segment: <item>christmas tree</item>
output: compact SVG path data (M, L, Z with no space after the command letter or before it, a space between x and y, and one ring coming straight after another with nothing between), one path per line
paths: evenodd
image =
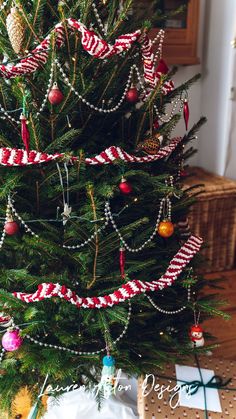
M0 190L2 233L0 244L1 252L0 299L2 343L0 392L2 409L9 409L17 392L26 385L35 401L46 376L63 387L74 382L84 384L89 387L98 386L102 397L113 393L115 366L132 375L145 373L196 350L188 337L190 325L198 326L198 313L219 315L215 301L196 297L204 282L195 275L194 268L202 240L189 234L186 213L194 198L183 188L184 160L192 154L192 148L183 148L194 139L204 117L188 130L189 109L187 91L198 75L181 86L174 86L173 75L161 58L164 31L160 31L154 40L149 39L150 22L136 22L130 14L132 0L89 1L82 0L52 1L46 0L18 1L1 3L0 42L2 62L0 66L0 142L1 183ZM172 132L181 117L185 117L186 131L181 139L173 137Z

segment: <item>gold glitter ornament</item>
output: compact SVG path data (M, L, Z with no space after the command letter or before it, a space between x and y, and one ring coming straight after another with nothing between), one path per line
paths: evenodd
M16 53L17 54L19 54L22 49L24 39L25 31L25 24L24 20L17 7L12 7L10 12L7 17L6 21L6 25L9 38L13 49Z
M152 137L150 137L146 139L142 142L137 145L137 151L143 151L148 154L152 155L156 155L160 149L163 138L159 133L157 134L156 134Z

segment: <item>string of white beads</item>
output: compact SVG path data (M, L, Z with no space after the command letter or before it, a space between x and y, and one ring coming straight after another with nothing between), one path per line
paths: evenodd
M67 245L63 245L63 248L68 249L78 249L83 247L90 243L96 236L97 235L106 228L109 223L109 219L108 221L107 219L103 226L99 227L96 232L91 235L88 239L81 243L80 244L71 246Z
M3 347L0 354L0 365L2 363L4 355L6 351Z
M152 41L152 45L154 45L158 40L160 41L158 42L163 44L164 41L165 31L162 29L161 28L155 37Z
M80 94L70 82L69 79L63 69L57 58L56 57L55 62L63 78L64 82L79 99L87 106L91 109L95 111L97 111L101 113L111 113L116 111L120 108L124 101L127 93L131 85L132 79L133 74L137 67L136 65L132 65L130 69L129 75L127 81L124 91L120 99L116 105L117 106L115 106L111 108L98 107L94 105L88 101L81 95Z
M10 197L8 199L8 204L14 216L18 219L25 229L27 233L29 233L33 236L37 238L39 238L39 237L25 222L22 218L17 212L14 207Z
M176 310L168 311L170 310L165 310L156 305L155 303L149 295L146 295L146 296L154 308L158 311L164 314L169 315L173 315L178 314L186 309L186 306L184 306Z
M167 113L164 115L160 114L160 113L156 105L154 105L154 108L157 116L160 120L161 122L166 123L170 122L170 121L176 112L178 113L182 112L184 104L184 100L180 98L171 101L171 105L172 103L173 105L171 112L169 114ZM177 112L177 108L179 104L180 103L179 109Z
M166 197L161 200L160 205L159 211L157 219L153 233L150 236L141 246L134 248L130 247L120 232L116 224L112 214L109 202L107 201L105 205L105 215L106 219L110 219L112 225L114 229L118 235L123 245L126 249L127 250L133 253L136 253L141 251L153 240L156 235L158 228L159 224L160 224L163 207L166 200Z
M5 225L8 221L11 214L10 210L10 206L8 202L6 210L6 214L4 222L4 226L5 228ZM6 235L5 229L4 227L3 229L0 241L0 249L2 249Z
M42 113L46 106L48 98L49 93L51 89L53 83L54 67L54 61L52 61L50 72L49 79L46 92L44 98L40 107L37 113L36 112L36 117L37 117ZM21 122L20 119L18 120L11 116L11 112L7 111L0 103L0 110L9 120L15 124L20 125ZM16 112L18 110L17 108Z
M20 120L16 120L15 118L11 116L10 112L8 112L0 103L0 110L5 116L7 118L12 122L15 124L20 124ZM2 116L1 118L3 118Z
M32 342L42 347L55 349L71 353L71 354L80 355L96 355L104 352L107 350L107 346L97 351L90 352L86 351L78 351L62 346L50 344L43 342L31 337L29 334L26 334L25 337ZM126 320L124 328L120 335L113 341L113 345L116 345L124 336L127 332L128 327L130 322L132 312L132 308L130 300L128 300L129 307L128 309L127 320Z
M105 36L106 34L107 36L107 31L106 31L101 19L96 6L95 3L92 3L92 6L96 19L99 26L99 27Z
M39 116L41 112L45 109L48 99L48 96L52 87L53 82L54 70L54 66L55 64L53 60L52 60L50 72L47 88L44 98L38 112L36 114L37 118Z
M157 60L162 57L163 43L164 41L165 31L161 29L156 36L152 41L152 45L154 45L158 40L159 38L159 44L157 50L155 54L154 61L154 65L156 65Z

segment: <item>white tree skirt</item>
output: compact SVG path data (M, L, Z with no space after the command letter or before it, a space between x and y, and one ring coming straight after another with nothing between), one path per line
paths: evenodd
M94 397L90 392L85 392L82 388L68 393L66 393L56 400L52 396L48 400L48 410L43 419L118 419L138 419L137 406L137 381L134 379L126 380L122 380L122 385L131 384L131 390L125 391L117 392L116 396L113 396L103 402L101 410L99 411Z

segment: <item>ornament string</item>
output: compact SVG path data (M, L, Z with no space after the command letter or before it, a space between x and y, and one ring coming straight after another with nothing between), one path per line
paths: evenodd
M194 313L193 311L194 317L194 323L195 327L197 325L199 325L200 318L201 312L199 311L197 315L196 311L194 307Z
M66 177L66 194L65 192L63 179L61 171L60 166L57 162L57 166L60 182L62 190L63 202L63 207L64 209L62 214L63 216L63 225L66 225L67 222L71 216L71 214L72 208L70 207L69 190L69 173L67 164L65 161L64 166Z

